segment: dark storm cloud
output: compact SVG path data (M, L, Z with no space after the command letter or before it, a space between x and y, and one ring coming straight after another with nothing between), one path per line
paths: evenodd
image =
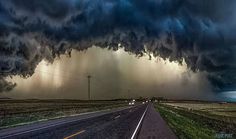
M230 0L226 1L220 0L139 0L5 0L0 2L0 58L0 71L2 74L2 78L11 75L20 75L27 76L32 75L36 66L41 60L45 58L51 61L55 57L65 53L70 54L71 49L84 50L94 45L105 48L116 50L120 47L124 47L125 51L141 56L145 53L152 53L156 56L160 56L165 59L168 58L172 61L178 61L181 63L185 58L188 67L194 71L202 71L207 72L209 78L216 90L229 89L236 89L236 83L236 0Z
M12 90L16 85L17 84L13 83L6 81L7 80L1 77L0 78L0 92L3 92Z

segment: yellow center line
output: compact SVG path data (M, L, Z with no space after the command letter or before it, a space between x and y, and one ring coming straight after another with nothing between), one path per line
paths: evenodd
M81 131L80 131L76 133L66 137L63 139L69 139L84 132L87 130L83 130Z

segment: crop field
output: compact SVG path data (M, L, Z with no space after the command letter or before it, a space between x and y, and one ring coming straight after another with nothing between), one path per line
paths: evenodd
M217 103L197 102L193 101L191 102L168 102L157 104L155 106L165 120L180 139L191 138L195 139L200 138L236 138L236 103Z
M175 103L164 103L167 105L172 106L175 108L176 108L188 111L211 118L220 120L224 120L226 122L232 123L230 122L232 122L236 124L236 104L234 103L202 103L196 102L190 103L184 102L186 103L177 103L173 102Z
M94 111L101 110L110 109L120 107L128 106L128 102L122 101L90 101L68 100L1 100L0 103L0 129L15 126L32 123L34 122L41 121L58 118L62 117L75 115L81 113Z

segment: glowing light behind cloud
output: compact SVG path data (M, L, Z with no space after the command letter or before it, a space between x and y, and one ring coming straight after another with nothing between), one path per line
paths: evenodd
M39 74L39 76L41 80L40 82L44 85L42 86L49 86L47 85L52 84L53 89L54 88L58 88L62 86L63 80L63 76L61 72L62 69L61 68L60 61L54 61L56 62L52 65L48 64L46 61L42 61L38 66L38 68L36 70L36 74Z
M125 52L122 48L115 52L113 51L105 50L97 47L91 47L86 53L73 51L72 53L72 57L63 56L52 64L47 63L46 61L42 61L37 67L33 76L27 79L23 79L19 77L14 77L12 80L18 84L14 90L4 95L19 98L33 98L31 97L40 98L69 98L86 99L87 95L87 75L90 74L92 75L91 89L93 93L93 97L97 99L104 99L128 97L149 96L161 96L181 98L200 98L204 96L204 92L209 90L209 84L203 75L199 73L194 73L187 69L185 62L181 65L176 62L171 62L168 60L164 60L161 58L153 58L149 61L149 56L138 58Z
M223 98L227 101L231 101L236 102L236 91L226 91L228 92L223 92L219 94L219 97Z

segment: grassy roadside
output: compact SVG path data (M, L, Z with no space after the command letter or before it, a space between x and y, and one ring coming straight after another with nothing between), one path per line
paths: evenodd
M82 113L96 111L110 109L128 106L124 101L106 101L92 102L70 101L38 101L32 100L34 101L22 101L16 102L18 101L1 102L0 105L0 129L12 127L22 125L28 124L41 121L45 121L53 119L55 119L63 117L70 116Z
M161 104L157 105L156 103L155 107L160 113L162 117L166 120L168 124L179 138L182 139L204 139L225 138L232 138L236 135L231 136L234 132L234 127L226 127L229 125L223 126L226 124L224 123L219 123L219 121L217 121L209 119L205 119L205 118L186 111L182 111L173 107L171 107ZM229 134L224 134L226 133L231 133Z
M171 106L177 109L179 109L185 111L189 111L192 113L200 115L206 117L210 119L213 119L217 121L223 121L223 122L232 124L232 123L236 124L236 104L232 103L204 103L194 102L190 103L186 102L179 103L175 103L171 102L173 103L161 103L168 106Z

